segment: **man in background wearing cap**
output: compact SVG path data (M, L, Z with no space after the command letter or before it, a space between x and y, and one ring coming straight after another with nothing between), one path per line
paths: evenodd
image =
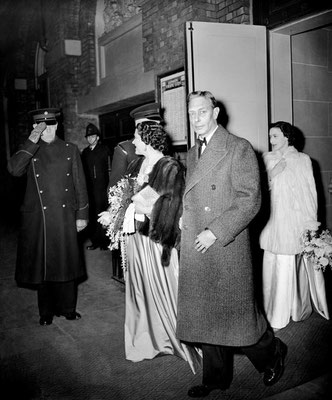
M53 108L36 110L30 113L34 121L31 133L27 140L8 162L8 171L14 176L20 176L27 175L27 184L23 204L21 208L22 220L18 243L17 261L15 277L16 281L20 285L37 287L38 297L38 305L41 325L50 325L55 315L63 315L69 320L75 320L80 318L80 314L76 312L77 294L77 280L86 277L85 266L80 252L77 233L86 227L88 218L88 198L83 168L78 148L73 144L65 142L56 136L58 110Z
M89 217L88 234L91 241L91 245L87 246L87 250L94 250L99 247L102 250L106 250L108 241L105 230L97 221L99 213L107 208L108 204L107 191L109 180L108 170L110 153L108 146L100 143L100 133L98 128L94 124L89 123L86 128L86 132L85 136L89 144L82 152L82 158L87 184L89 199Z
M138 157L135 152L135 147L132 142L134 138L129 140L121 142L114 148L110 178L109 183L109 187L113 186L124 176L128 166L130 162ZM153 103L146 104L136 108L130 112L130 116L134 119L135 123L135 128L140 122L147 121L155 121L161 123L162 119L160 113L160 108L159 103Z

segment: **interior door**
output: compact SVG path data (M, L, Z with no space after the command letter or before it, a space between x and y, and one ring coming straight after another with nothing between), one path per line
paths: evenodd
M196 90L210 90L219 102L224 106L227 117L222 119L228 121L226 128L232 133L245 138L250 141L257 152L263 152L268 150L268 110L266 28L262 26L256 26L199 22L186 22L187 75L189 92ZM191 131L189 146L194 145L194 133Z

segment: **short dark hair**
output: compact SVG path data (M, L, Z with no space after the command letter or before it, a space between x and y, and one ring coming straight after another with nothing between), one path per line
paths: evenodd
M217 107L217 102L214 96L211 92L207 91L194 91L190 93L187 98L187 104L194 98L199 97L203 97L206 99L210 100L211 104L211 105L213 108Z
M288 144L290 145L294 145L296 139L295 135L296 136L294 128L290 123L283 121L278 121L274 123L271 123L269 129L275 128L279 128L280 130L283 134L288 140Z
M154 149L160 151L165 154L168 150L168 145L167 134L164 129L161 125L153 121L143 121L137 125L137 131L141 138L144 143L150 145Z

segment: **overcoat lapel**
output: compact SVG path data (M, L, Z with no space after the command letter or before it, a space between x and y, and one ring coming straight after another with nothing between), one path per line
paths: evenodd
M199 160L197 159L198 155L196 149L190 155L189 163L193 162L197 163L191 174L188 178L184 195L189 191L215 167L225 156L227 153L227 142L229 134L223 127L219 125L217 130L213 135L211 139Z

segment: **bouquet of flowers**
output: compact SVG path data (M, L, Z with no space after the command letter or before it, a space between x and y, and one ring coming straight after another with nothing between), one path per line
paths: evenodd
M323 230L320 234L316 231L306 230L302 236L303 242L303 248L302 252L303 256L311 261L315 269L325 271L326 267L329 266L332 268L332 238L331 234L329 230Z
M131 201L132 196L135 194L137 183L137 179L129 176L125 176L115 185L110 188L108 194L108 198L109 206L108 211L110 215L111 221L107 227L106 235L110 238L109 250L119 249L119 244L123 235L123 231L122 229L125 213Z

